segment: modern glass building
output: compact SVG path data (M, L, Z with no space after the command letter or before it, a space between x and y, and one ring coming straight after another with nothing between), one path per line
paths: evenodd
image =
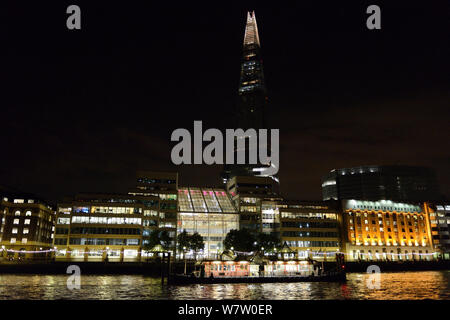
M144 221L143 238L143 244L146 245L151 232L156 229L167 232L171 240L171 247L173 252L175 252L176 246L176 240L178 200L178 173L174 172L146 171L137 171L137 182L136 187L130 190L129 194L133 195L150 196L154 196L159 198L160 210L156 220L152 221Z
M239 213L240 223L240 229L245 228L256 233L260 232L269 233L274 233L279 236L279 224L278 203L281 199L278 193L278 183L269 177L236 176L228 180L226 187L231 198Z
M279 203L281 243L286 243L289 247L297 252L299 258L312 258L316 260L334 260L336 252L340 251L340 213L336 204L328 202L316 201L283 201Z
M198 233L202 236L205 244L204 250L198 254L198 257L205 258L217 258L220 253L224 250L223 243L227 234L230 230L239 229L239 215L228 194L225 190L216 188L203 188L185 187L178 190L179 207L177 232L180 233L184 230L189 234Z
M447 260L450 260L450 202L446 201L447 202L425 202L424 207L425 212L429 215L430 219L433 244L435 249L440 251L440 258Z
M266 111L268 100L264 76L260 42L256 17L254 12L248 12L247 17L243 46L243 53L241 65L240 79L238 91L238 98L234 126L245 130L250 129L260 129L267 128L266 117ZM263 175L262 169L267 165L261 164L236 164L232 165L225 165L222 174L224 183L236 176L259 176ZM247 136L245 145L246 157L248 163L250 149L252 147ZM267 150L270 150L270 133L268 140ZM236 149L235 151L235 162L237 158ZM277 181L279 180L275 177L271 177ZM235 140L235 149L237 144ZM258 147L261 148L261 142Z
M111 262L136 262L141 261L141 257L147 253L143 249L144 232L149 225L157 227L160 223L159 211L160 207L159 198L154 196L107 194L93 194L79 194L74 199L58 204L57 215L57 220L54 241L57 261L89 261L98 262L107 260Z
M322 188L323 200L335 199L333 200L349 199L368 200L375 201L379 200L406 201L418 201L435 200L441 198L435 173L432 169L424 167L391 165L393 166L373 166L364 166L331 170L322 180Z

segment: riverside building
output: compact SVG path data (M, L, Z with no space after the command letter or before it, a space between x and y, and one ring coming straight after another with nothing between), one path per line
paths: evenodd
M42 200L37 198L33 195L24 193L7 191L2 189L0 192L0 260L43 260L50 259L53 255L53 234L55 226L55 213L52 207Z
M435 251L433 247L429 216L426 211L422 210L421 206L416 204L395 202L388 200L373 201L353 200L342 200L342 220L344 249L348 261L371 260L371 261L382 260L394 261L431 260L435 257Z
M203 258L216 259L220 253L224 250L223 242L228 232L234 229L239 229L239 215L228 194L224 189L216 188L205 188L183 187L178 190L179 207L178 218L178 234L185 229L189 235L198 232L203 238L205 246L203 251L196 253L190 252L188 255L192 255L197 254L198 257Z
M230 195L233 202L239 213L240 223L240 228L246 228L254 232L274 233L279 235L279 226L280 224L278 206L278 202L282 200L277 191L279 184L269 177L260 177L236 176L228 180L226 187L227 191Z
M331 200L358 199L362 200L377 201L381 199L403 202L420 202L440 199L440 194L436 176L433 170L429 168L408 166L390 165L392 166L364 166L331 170L322 180L322 186L323 200Z
M441 258L446 260L450 260L450 202L425 202L424 205L424 211L429 215L430 219L432 239L434 248L440 253L436 253L436 258Z
M92 194L78 194L73 200L58 204L56 225L54 241L56 261L85 261L136 262L141 260L141 256L147 254L143 249L144 230L149 226L156 226L160 223L159 210L159 198L155 196L109 194Z
M279 206L281 243L285 243L293 250L297 252L298 258L312 258L316 260L334 260L336 252L340 251L340 215L336 203L317 201L282 201Z
M144 171L137 171L137 182L136 187L129 191L129 194L133 195L154 196L159 198L160 207L159 208L158 222L148 221L149 222L144 221L143 238L144 245L148 242L147 238L154 229L157 229L161 231L167 231L171 241L170 245L172 253L174 253L176 248L177 226L178 202L178 173L174 172Z

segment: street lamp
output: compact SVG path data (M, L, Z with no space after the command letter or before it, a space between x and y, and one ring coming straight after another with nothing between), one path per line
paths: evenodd
M187 262L186 261L186 248L184 245L183 249L184 261L185 261L184 268L184 275L186 275Z

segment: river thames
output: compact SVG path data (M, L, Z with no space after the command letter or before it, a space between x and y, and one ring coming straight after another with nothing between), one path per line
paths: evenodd
M450 300L450 271L422 271L420 272L403 272L381 273L379 289L371 289L367 286L368 274L360 273L348 273L346 284L338 283L282 283L252 284L218 284L210 285L162 286L159 278L136 275L86 275L81 277L81 289L68 290L67 285L68 275L0 275L0 300L28 299L41 300L69 299L82 300L146 300L150 299L161 300L178 300L231 299L254 300L264 299L283 300L318 300L339 299L401 300L422 299Z

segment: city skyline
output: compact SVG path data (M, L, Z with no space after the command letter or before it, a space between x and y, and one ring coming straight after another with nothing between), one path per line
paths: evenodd
M93 310L101 315L137 312L137 307L183 318L278 317L282 313L303 314L311 306L312 313L325 317L358 304L380 311L399 300L401 316L450 298L450 151L448 147L450 107L450 3L368 2L357 3L298 1L220 3L216 2L160 2L118 3L80 0L73 2L5 2L1 11L2 48L0 55L1 154L0 167L0 301L12 310L47 314L51 304L63 303L67 310ZM34 302L32 308L15 308L29 300Z
M149 15L116 7L104 9L107 16L124 19L119 25L97 14L98 6L83 6L85 23L79 34L69 33L64 27L52 28L60 21L52 16L59 8L36 7L36 12L48 11L50 18L40 24L46 32L37 37L28 27L34 20L26 15L8 23L16 27L17 37L9 37L3 58L9 81L5 83L4 108L9 120L0 129L5 138L7 154L2 160L0 175L3 184L54 199L84 191L122 192L132 185L136 170L179 171L181 185L220 185L221 166L175 166L170 164L170 132L176 128L189 126L194 120L203 120L207 127L227 128L233 115L239 82L239 68L247 9L255 9L264 59L265 75L271 106L277 106L268 111L272 126L280 129L280 189L287 198L321 199L321 177L332 169L351 166L392 164L423 165L436 169L442 192L448 197L449 184L447 138L448 99L446 70L449 45L441 41L445 28L439 29L441 19L429 19L425 25L416 26L413 20L421 12L428 18L439 12L431 7L423 12L411 4L406 13L394 6L383 6L383 29L376 32L365 29L366 14L363 6L329 6L326 10L310 4L290 4L274 10L264 6L215 8L153 7ZM184 28L168 26L166 30L154 30L169 16Z

